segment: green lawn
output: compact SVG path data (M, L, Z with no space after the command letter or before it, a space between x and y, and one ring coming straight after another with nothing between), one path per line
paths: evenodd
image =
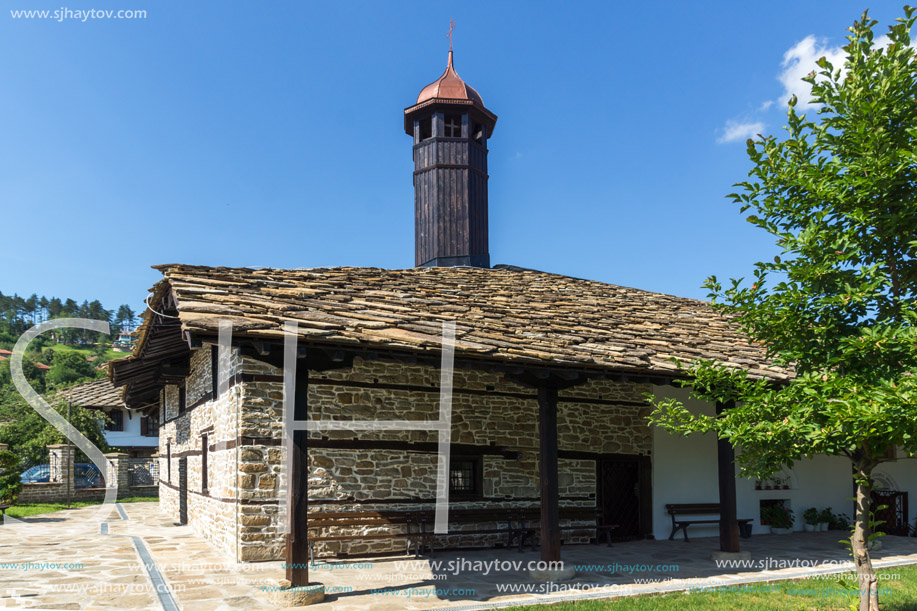
M15 518L19 518L67 510L67 503L33 503L29 504L18 504L8 509L5 513ZM128 497L118 500L119 503L142 502L157 502L159 498L153 497ZM95 505L100 505L101 501L75 501L71 503L71 508L77 508Z
M61 344L54 344L47 347L56 352L78 352L83 354L87 357L93 356L92 347L90 346L80 346ZM129 356L130 352L119 352L109 349L103 355L104 360L110 360L116 358L121 358Z
M751 610L806 611L814 610L847 611L856 600L855 579L846 579L839 575L831 575L816 579L790 580L734 586L744 588L744 591L685 593L623 597L611 600L599 600L533 606L515 607L520 611L710 611ZM880 604L883 611L917 611L917 564L887 569L878 569L877 573L888 576L900 576L880 581Z

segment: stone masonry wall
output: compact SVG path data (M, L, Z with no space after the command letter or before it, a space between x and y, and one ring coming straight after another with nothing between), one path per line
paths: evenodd
M451 506L458 508L539 507L538 446L538 408L534 390L488 372L457 369L454 378L452 443L497 447L520 451L517 459L488 455L483 457L483 498L471 500L453 499ZM310 450L310 498L336 502L321 505L324 510L383 509L431 509L431 503L391 505L392 499L432 499L435 495L436 454L372 450L314 450ZM439 368L380 361L356 360L353 370L336 370L310 376L309 397L310 419L437 420L439 415ZM597 381L560 392L558 410L559 445L562 450L647 455L651 454L650 429L639 419L642 408L628 404L643 402L642 393L649 389L639 385ZM560 507L595 506L595 461L563 459L559 460ZM435 433L414 431L364 432L311 432L313 438L398 440L405 442L431 442L437 439ZM353 554L403 549L402 541L343 541L316 545L319 552ZM503 539L500 535L459 535L439 538L441 544L459 546L490 546ZM568 542L584 542L583 537L572 538L563 533ZM618 401L622 404L595 404L596 400ZM390 501L376 506L373 500ZM475 528L471 524L455 530Z
M187 459L188 481L187 501L188 522L197 533L209 539L222 551L233 557L237 555L236 466L236 421L242 390L241 384L232 385L221 397L210 397L212 387L211 366L211 345L206 345L192 353L190 374L186 382L186 411L179 415L179 386L168 386L164 389L161 410L165 417L160 429L159 466L160 486L160 509L178 522L180 497L178 467L179 459L183 457ZM242 360L234 350L224 364L231 380L242 371ZM207 434L207 489L203 488L202 468L203 442L202 432ZM194 407L201 399L208 399Z
M490 373L468 370L455 370L452 443L499 447L518 451L518 459L485 454L482 459L482 494L473 499L452 499L454 508L539 507L537 401L533 390ZM351 449L311 447L309 454L310 511L431 509L436 487L436 454L412 450L411 444L437 441L436 433L420 431L312 431L311 440L379 440L405 443L404 449ZM365 361L357 358L353 368L310 373L308 396L310 420L435 420L439 418L439 369L387 361ZM596 381L560 393L558 412L560 449L588 452L650 455L651 433L642 418L644 385ZM244 507L241 534L242 559L280 559L285 541L276 524L277 506L267 501L276 500L281 448L268 444L245 447L240 464L240 494L243 499L256 499L260 504ZM280 442L282 410L282 381L246 382L243 387L241 435ZM595 507L595 460L561 459L559 465L561 507ZM403 540L318 542L315 549L319 555L378 553L405 549ZM457 535L437 539L441 544L457 546L489 546L503 539L500 535ZM585 542L583 534L565 533L567 542ZM473 529L474 524L456 528Z
M225 551L243 561L274 560L283 558L285 539L277 519L281 492L282 370L267 364L240 357L234 350L231 367L237 379L227 396L207 402L178 417L178 387L168 387L163 394L166 420L161 432L160 461L166 461L167 443L171 440L173 486L161 485L161 506L167 514L178 517L177 456L187 452L189 477L188 512L191 525ZM483 371L456 369L454 380L452 443L515 450L518 458L486 453L482 458L482 493L467 499L453 498L455 508L539 507L537 405L535 390ZM410 445L436 442L437 434L423 431L311 431L312 440L374 440L402 442L405 448L359 449L312 447L309 453L310 511L432 509L436 480L436 454ZM379 360L367 361L357 358L352 368L310 373L308 395L311 420L438 420L439 368ZM642 404L647 385L595 381L560 392L558 410L558 433L560 450L649 456L653 444ZM564 458L558 462L561 507L595 507L596 461ZM315 551L320 555L379 553L405 549L403 540L319 542ZM186 388L188 406L207 394L211 386L209 346L194 353ZM437 539L441 544L464 547L493 546L502 536L456 534ZM209 494L200 494L200 432L210 426L208 460ZM585 542L582 533L565 533L565 542ZM218 445L240 439L238 447L221 450ZM160 481L167 480L167 464L161 462Z

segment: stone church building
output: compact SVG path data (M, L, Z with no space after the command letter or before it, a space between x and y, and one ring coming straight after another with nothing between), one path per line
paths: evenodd
M714 359L781 383L790 374L768 364L762 347L750 344L704 302L490 262L488 241L487 150L498 119L454 70L451 50L446 70L404 112L404 129L413 140L415 200L415 267L406 269L334 268L284 270L162 265L133 354L110 365L110 376L130 409L159 412L160 506L178 522L187 523L230 557L243 561L282 560L288 543L277 517L283 493L282 450L284 324L297 322L295 419L435 421L439 416L443 322L455 321L455 340L449 480L450 532L420 539L438 549L515 545L533 535L548 556L558 556L560 544L588 543L610 532L612 539L667 538L673 530L667 504L721 503L724 516L751 520L753 534L764 532L759 510L770 503L785 504L799 514L809 505L849 512L850 468L845 460L818 456L766 484L735 477L731 451L709 435L677 439L647 425L647 395L687 397L687 391L670 384L678 373L674 360ZM292 474L294 532L321 557L405 551L416 531L430 532L437 483L437 432L428 430L378 431L312 430L295 447L307 455L307 465ZM906 504L907 491L917 489L917 474L907 460L882 466L885 487ZM720 527L715 523L691 527L690 537L717 535ZM231 350L218 350L221 324L231 323ZM691 408L712 414L717 406L688 402ZM303 507L309 514L307 537Z

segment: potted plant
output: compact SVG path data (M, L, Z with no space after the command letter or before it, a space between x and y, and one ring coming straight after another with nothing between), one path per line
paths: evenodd
M831 519L829 523L829 530L849 530L850 526L849 518L845 514L841 514L831 513Z
M804 520L804 530L807 532L814 532L818 529L819 511L814 507L810 507L803 512L802 516Z
M832 511L829 506L821 511L818 515L817 526L817 531L827 531L830 523L832 519Z
M761 517L763 522L770 525L772 534L787 534L792 532L792 527L795 520L792 510L780 505L769 505L761 508Z

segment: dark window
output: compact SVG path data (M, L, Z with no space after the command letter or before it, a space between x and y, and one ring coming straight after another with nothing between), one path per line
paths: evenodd
M158 437L158 413L154 413L149 416L141 418L141 436Z
M459 458L453 458L450 462L450 494L461 495L479 495L482 493L481 482L482 476L481 461L479 457L472 458L463 457Z
M179 414L183 413L186 409L186 390L184 385L179 388L179 401L178 412Z
M167 481L171 483L171 442L167 442Z
M432 137L432 118L428 117L419 121L420 131L420 140L423 141Z
M208 435L204 433L201 437L202 450L201 459L201 468L202 492L206 493L208 490Z
M445 137L453 137L457 138L462 136L462 115L445 115L444 120L444 133Z
M124 430L123 417L123 412L120 410L112 410L108 415L110 421L105 425L105 430L120 432Z
M472 136L475 141L479 143L483 143L484 139L484 128L482 124L478 123L474 123L472 130Z
M214 399L218 397L219 391L219 355L218 346L214 345L211 348L211 379L212 385L211 392Z

